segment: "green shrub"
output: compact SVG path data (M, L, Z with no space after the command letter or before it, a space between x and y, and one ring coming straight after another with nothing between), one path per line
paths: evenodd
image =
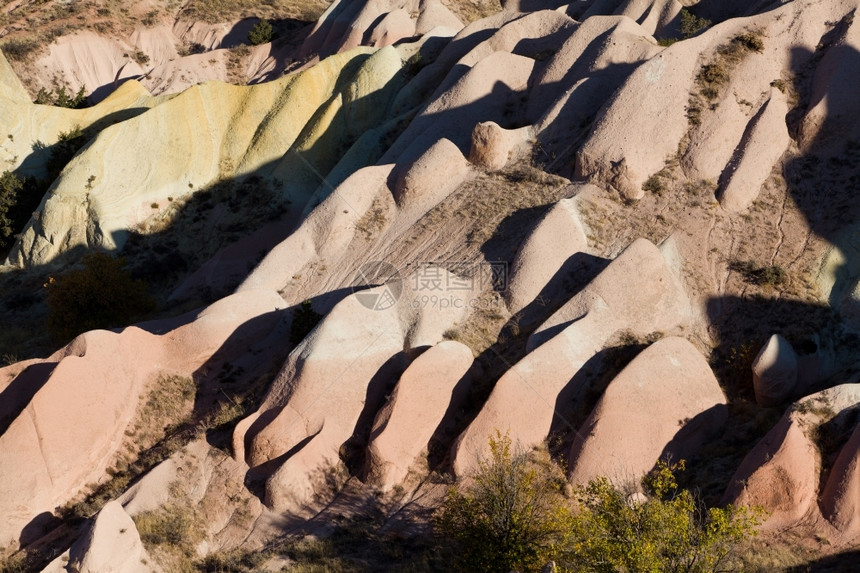
M12 244L15 233L22 229L38 206L46 189L47 185L31 177L22 178L13 172L6 171L0 177L0 253Z
M274 38L273 28L270 22L266 19L262 19L249 31L248 40L250 45L259 45L271 42Z
M34 101L35 104L50 105L74 109L80 109L88 106L86 91L86 87L82 86L74 96L70 96L64 86L60 86L55 94L53 90L47 90L43 87L41 87Z
M481 460L472 485L462 491L455 487L450 490L434 522L440 534L453 544L458 566L464 571L538 571L552 559L560 571L593 572L683 572L730 571L741 565L736 554L741 543L756 534L763 512L760 508L708 508L689 491L678 488L674 473L684 467L683 462L673 465L662 462L643 481L644 494L624 491L612 485L606 477L600 477L574 489L573 499L567 498L565 473L545 453L529 454L512 451L510 438L497 435L490 443L491 457L487 460Z
M83 258L83 268L73 270L58 277L50 277L46 284L49 313L47 321L49 330L59 339L68 339L87 330L123 326L155 310L155 302L147 291L147 285L142 281L134 280L124 268L124 261L102 253L91 253Z
M75 126L68 131L59 133L57 142L51 148L51 153L46 165L47 170L49 174L49 179L55 179L79 150L89 141L90 135L79 126Z
M8 239L15 231L10 213L14 208L18 200L18 195L23 189L23 181L12 172L6 171L0 175L0 246L5 245Z
M762 513L760 509L736 508L730 505L725 508L706 508L687 490L678 490L674 472L683 468L683 463L672 465L660 461L655 470L642 481L647 494L639 500L613 486L605 477L598 478L576 488L575 495L580 506L574 526L573 543L567 556L577 571L684 572L731 571L738 567L736 551L741 542L756 534Z
M514 451L509 437L498 435L490 441L491 457L479 461L473 484L462 492L456 487L450 490L436 519L436 526L443 536L454 543L458 564L465 571L496 571L501 572L538 570L549 561L561 557L563 548L569 544L574 524L572 509L564 494L566 482L563 472L551 461L546 453L531 456L527 453Z
M701 30L710 27L712 23L711 21L704 18L700 18L693 14L688 9L684 8L680 12L680 26L681 32L684 38L690 38Z

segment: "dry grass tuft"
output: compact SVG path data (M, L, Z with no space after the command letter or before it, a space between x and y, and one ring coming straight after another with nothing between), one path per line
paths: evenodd
M136 477L142 475L180 449L195 435L195 431L187 425L197 386L190 378L178 376L161 376L153 383L144 403L138 408L137 416L125 432L125 440L112 467L107 470L110 479L102 484L89 486L90 492L82 498L73 499L59 511L62 516L68 518L87 518L95 514L109 501L120 495Z

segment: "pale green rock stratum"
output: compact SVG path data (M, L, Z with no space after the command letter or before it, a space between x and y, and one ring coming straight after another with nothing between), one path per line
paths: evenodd
M151 109L105 129L68 164L35 213L9 257L10 262L23 267L48 263L64 252L78 246L112 249L122 246L129 231L153 213L153 204L164 204L225 179L255 174L284 182L280 191L300 207L317 188L326 174L365 129L380 122L399 83L394 79L401 68L401 59L394 47L380 49L360 48L331 57L306 71L269 83L240 87L218 82L199 84L176 96L157 101ZM19 119L22 124L38 126L40 139L78 125L87 126L93 122L79 112L21 103L17 115L53 113L43 121ZM90 117L106 109L129 110L143 106L142 97L130 98L132 90L145 91L132 81L90 112ZM361 154L368 160L375 154Z
M22 176L44 177L46 173L45 165L50 156L50 147L58 141L60 135L76 128L87 129L97 129L138 115L163 99L154 97L136 81L129 81L122 85L107 98L94 107L77 110L37 104L32 103L8 63L0 53L0 135L0 170L16 170Z

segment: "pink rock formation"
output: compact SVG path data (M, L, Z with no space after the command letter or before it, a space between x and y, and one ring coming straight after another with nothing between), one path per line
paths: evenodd
M778 334L774 334L759 352L752 364L754 387L757 402L763 406L770 406L777 405L791 396L797 383L798 369L797 355L788 341Z
M850 496L855 489L850 480L856 477L856 432L843 448L832 469L822 497L820 509L818 503L821 456L814 439L817 428L860 402L860 384L843 384L805 398L783 416L777 424L747 455L731 480L722 501L750 506L761 505L768 514L761 528L765 531L779 531L795 526L802 521L824 527L827 535L841 536L854 534L858 520L858 507Z
M472 131L476 123L490 119L502 121L504 105L518 93L526 89L527 83L535 64L533 59L498 50L475 62L463 75L461 66L453 71L437 92L445 97L434 98L409 125L382 158L380 162L411 161L443 137L450 139L463 153L468 153Z
M551 208L537 224L523 244L511 266L510 275L506 300L510 311L515 314L536 300L544 289L549 287L557 290L558 284L550 284L553 279L568 270L565 265L573 255L588 251L587 239L581 223L574 199L563 199ZM546 295L550 297L559 293L553 292Z
M829 479L825 485L821 499L821 509L825 517L848 539L855 538L860 534L860 423L855 428L849 439L843 446L831 470Z
M730 175L720 198L721 205L726 209L732 211L740 211L748 208L758 196L759 190L770 175L773 167L785 151L791 141L785 121L785 117L789 110L785 95L776 88L772 88L769 98L759 111L747 130L741 143L742 150L737 150L742 153Z
M410 16L409 12L401 8L386 13L382 18L377 25L372 28L368 42L371 45L381 47L391 45L402 39L411 37L415 35L415 26L416 22Z
M834 28L832 44L824 53L813 79L809 106L800 126L799 143L804 150L811 150L814 145L816 153L835 151L830 146L832 142L848 137L857 137L860 128L854 119L860 111L860 105L855 95L860 87L860 80L857 75L857 52L860 47L860 24L853 17L840 21Z
M363 412L369 407L371 415L384 399L387 386L394 381L405 366L406 354L412 349L438 344L446 330L464 317L474 293L467 290L452 294L456 299L443 304L422 303L423 284L413 278L356 293L342 300L291 354L252 422L238 425L234 442L242 441L246 461L253 468L266 465L266 505L278 511L299 512L314 506L329 479L338 474L340 448L353 435L364 431L361 425L373 422ZM443 282L448 271L439 269Z
M247 340L272 328L280 318L273 311L284 307L283 301L276 293L256 291L225 298L198 314L196 319L163 335L155 335L133 326L120 332L92 331L81 335L45 363L56 362L43 384L0 437L0 455L5 461L0 467L0 512L6 517L0 527L0 544L7 545L29 521L44 511L51 511L87 485L102 477L122 441L123 433L138 407L139 397L160 373L190 375L218 350L227 351L230 345L247 345ZM230 340L232 334L245 324L244 340Z
M560 392L577 390L568 387L582 366L597 354L613 335L624 329L642 337L656 331L669 332L688 321L689 310L685 295L659 250L647 240L641 239L633 243L587 286L537 329L528 342L528 354L499 379L485 405L453 446L452 456L455 473L459 476L468 474L487 449L489 439L498 429L527 448L539 445L547 438L554 420L566 422L567 412L557 410Z
M443 138L437 141L413 162L402 162L391 175L394 177L393 192L395 200L401 208L421 210L422 214L445 198L466 178L470 171L470 166L456 145L447 139ZM440 180L439 174L445 172L445 177Z
M468 374L473 362L472 350L457 341L443 341L426 351L409 365L401 377L386 404L376 415L367 452L367 476L372 482L384 490L388 490L405 479L409 471L427 452L428 444L449 411L462 405L468 389Z
M449 30L454 34L463 28L463 23L439 0L422 0L420 3L418 19L415 24L415 33L421 35L428 33L432 30L441 28Z
M145 550L138 532L131 518L117 501L109 501L98 513L88 533L79 539L70 551L69 566L80 573L102 573L106 572L127 573L150 572L155 568Z
M517 147L521 146L528 140L530 131L529 127L512 130L506 130L494 122L490 121L476 124L471 136L471 146L468 158L470 162L479 167L492 171L500 170L507 164L512 157Z
M779 422L747 456L730 483L724 499L739 504L750 506L762 505L769 514L762 529L771 530L785 528L797 522L810 511L815 502L818 482L816 447L789 412Z
M683 338L667 337L653 344L639 354L609 385L594 410L576 434L569 458L571 481L583 484L599 476L606 476L617 485L637 484L660 458L666 456L673 460L684 459L695 453L709 437L722 429L727 418L726 399L706 360L692 344Z

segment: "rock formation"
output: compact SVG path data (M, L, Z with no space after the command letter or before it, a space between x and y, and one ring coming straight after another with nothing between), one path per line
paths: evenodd
M133 520L187 509L196 521L195 557L260 548L290 530L314 533L371 506L425 517L444 494L443 479L468 479L498 432L524 448L550 447L578 484L598 476L637 483L661 458L685 459L704 476L710 498L765 508L768 542L783 543L786 529L830 539L832 553L854 546L860 532L856 367L860 147L856 88L860 64L855 1L689 2L670 0L506 1L499 5L431 0L336 0L312 23L276 21L289 34L267 45L239 48L258 17L214 23L188 21L178 7L151 0L156 13L123 39L86 25L47 44L21 82L21 9L43 10L42 3L15 2L2 9L0 72L0 170L19 177L21 188L0 198L1 267L0 410L0 554L56 544L38 568L100 571L171 570L137 532ZM47 288L92 250L124 257L131 277L149 281L160 310L136 324L114 324L54 342L44 333ZM61 86L90 88L92 107L71 109L32 103L35 87L51 85L49 74L63 74ZM71 159L58 154L77 133ZM151 401L174 408L164 415Z

